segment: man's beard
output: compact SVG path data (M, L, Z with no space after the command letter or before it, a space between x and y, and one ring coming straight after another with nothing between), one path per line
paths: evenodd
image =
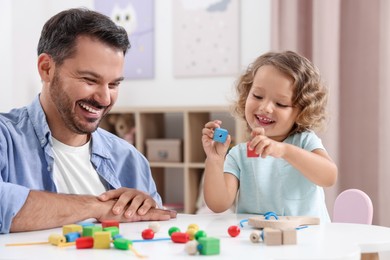
M49 90L51 98L56 107L57 110L65 124L65 126L73 132L77 134L89 134L95 131L98 127L102 118L88 120L90 124L83 123L81 118L72 111L73 103L67 93L63 90L62 83L58 70L56 70ZM84 103L89 104L96 107L100 107L95 100L80 100Z

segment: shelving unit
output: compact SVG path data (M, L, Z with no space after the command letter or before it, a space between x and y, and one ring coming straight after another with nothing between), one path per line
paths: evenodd
M134 108L116 107L109 113L114 114L121 114L126 113L133 114L135 121L135 145L138 150L146 156L146 140L151 139L159 139L176 138L182 140L182 162L156 162L150 161L151 170L159 193L162 197L164 203L171 204L182 204L184 213L195 213L199 189L199 185L203 174L205 156L201 141L201 131L205 123L211 120L218 119L223 121L222 127L227 129L232 137L235 143L243 142L245 137L245 130L243 122L232 117L227 107L172 107ZM170 178L170 170L175 172L179 171L182 176L181 181L170 188L166 189L167 183L180 178ZM175 198L173 202L169 195L174 189L180 189L183 195Z

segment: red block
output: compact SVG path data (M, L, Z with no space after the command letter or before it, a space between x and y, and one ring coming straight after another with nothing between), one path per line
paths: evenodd
M249 147L249 141L247 144L247 157L258 157L261 156L254 151L256 150L250 150Z
M115 220L102 220L101 222L102 228L111 227L115 226L119 228L119 222Z
M77 249L82 249L93 248L94 242L94 241L93 237L81 237L77 239L76 238L75 244Z

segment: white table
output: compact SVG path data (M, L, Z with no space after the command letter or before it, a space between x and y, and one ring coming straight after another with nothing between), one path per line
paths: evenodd
M240 221L252 215L236 215L232 214L224 215L213 214L209 215L193 215L179 214L177 219L160 222L161 229L154 238L167 238L169 227L178 226L182 231L186 231L189 224L195 223L210 236L220 238L220 255L212 256L199 255L195 256L188 255L184 250L185 244L177 244L170 241L140 242L133 244L134 248L141 254L148 256L148 259L189 259L193 258L214 259L327 259L360 259L360 254L384 251L390 251L390 228L370 225L333 223L307 227L298 231L298 245L267 246L262 243L253 244L248 238L254 229L245 223L239 236L234 238L230 237L227 232L228 227L232 225L238 225ZM61 228L48 230L0 235L0 259L49 259L58 260L65 259L69 260L84 259L137 259L131 251L124 251L113 248L109 249L77 249L73 246L62 248L50 245L35 245L19 247L9 247L4 244L40 241L46 241L50 234L55 233L61 234ZM141 239L141 232L148 227L149 222L120 224L120 233L126 238L133 240Z

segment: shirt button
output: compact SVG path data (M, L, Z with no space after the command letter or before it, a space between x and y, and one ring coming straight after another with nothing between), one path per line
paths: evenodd
M47 172L48 170L50 173L51 170L51 166L48 166L47 168Z
M41 142L42 146L45 142L45 139L42 139Z

